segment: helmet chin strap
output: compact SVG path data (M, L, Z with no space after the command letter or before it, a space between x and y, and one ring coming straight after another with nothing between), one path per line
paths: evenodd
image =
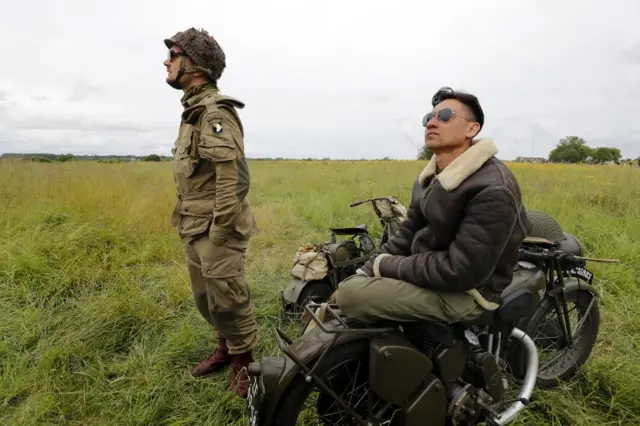
M198 71L194 68L186 68L184 67L185 57L183 56L182 55L180 64L180 68L176 77L174 80L169 80L167 81L170 86L176 89L181 89L183 88L181 84L180 85L180 81L183 75L188 74L192 74Z

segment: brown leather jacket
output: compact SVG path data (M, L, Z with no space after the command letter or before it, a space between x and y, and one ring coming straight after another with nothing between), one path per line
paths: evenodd
M520 188L512 172L495 156L497 149L492 139L483 139L474 142L469 149L437 175L434 156L414 183L408 215L398 230L381 249L381 254L369 260L364 269L373 271L373 275L403 280L418 286L438 292L459 292L468 291L477 296L475 289L489 302L500 302L499 294L511 282L514 268L518 260L519 247L531 228L521 196Z

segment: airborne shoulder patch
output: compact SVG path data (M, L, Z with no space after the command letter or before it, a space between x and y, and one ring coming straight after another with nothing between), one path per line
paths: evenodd
M214 135L219 135L223 133L223 124L224 119L221 112L219 110L215 110L207 113L206 118L206 122L210 125Z

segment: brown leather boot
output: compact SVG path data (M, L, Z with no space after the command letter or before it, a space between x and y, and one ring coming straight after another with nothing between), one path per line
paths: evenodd
M233 357L229 354L225 339L219 339L218 341L219 345L210 357L199 362L192 371L192 375L195 377L199 377L214 373L231 364Z
M249 351L241 354L235 355L233 362L233 367L229 374L229 389L235 393L238 396L245 399L247 396L249 384L248 368L249 364L253 362L252 351Z

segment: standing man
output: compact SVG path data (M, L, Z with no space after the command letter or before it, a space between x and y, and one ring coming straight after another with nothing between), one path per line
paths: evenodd
M224 53L214 38L205 31L191 28L163 41L169 49L168 58L164 61L167 71L167 82L172 88L184 91L181 101L183 108L178 136L172 149L175 180L178 198L170 223L177 229L185 248L191 285L196 305L201 314L216 331L218 346L210 357L197 364L192 373L196 377L213 373L229 365L234 365L229 375L230 389L239 396L246 397L248 376L245 367L253 361L252 352L257 343L257 327L250 301L250 293L245 276L245 255L250 238L258 231L247 196L251 184L244 152L243 127L235 109L245 107L241 101L220 94L217 83L226 65Z

